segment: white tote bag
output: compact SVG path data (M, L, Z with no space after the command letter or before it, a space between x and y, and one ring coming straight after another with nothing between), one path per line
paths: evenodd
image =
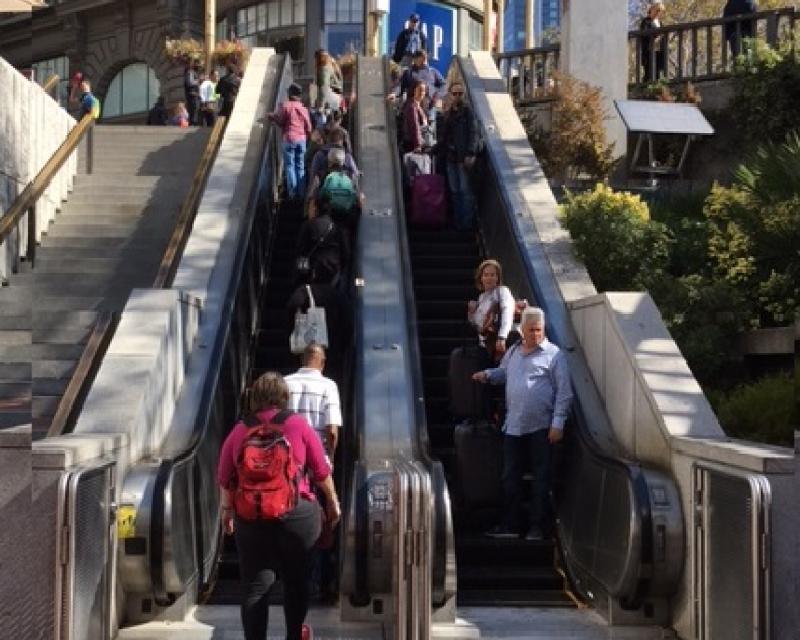
M307 346L313 342L328 348L328 337L325 310L322 306L317 308L310 286L305 286L309 300L308 312L304 313L299 310L295 313L294 327L290 339L290 349L293 354L302 354Z

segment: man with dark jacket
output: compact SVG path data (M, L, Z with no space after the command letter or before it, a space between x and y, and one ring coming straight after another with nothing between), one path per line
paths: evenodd
M420 16L416 13L412 13L409 18L407 27L401 31L396 40L392 59L397 63L405 67L410 65L412 55L417 51L426 49L426 35L421 31Z
M199 65L195 60L186 65L184 73L184 86L186 106L189 116L189 125L198 125L198 117L200 102L199 92L200 82L198 73Z
M465 101L465 90L463 84L457 81L450 85L450 105L444 116L438 142L440 155L446 164L447 180L454 211L455 225L457 230L472 230L474 223L474 201L469 182L468 172L474 164L478 146L478 134L474 116L471 108Z
M159 96L153 107L152 107L148 113L147 121L147 125L162 126L167 125L169 119L167 110L165 104L164 96Z
M726 40L729 44L734 60L742 51L743 39L754 37L754 20L745 20L740 22L727 22L724 27ZM756 13L758 9L755 0L727 0L723 10L723 17L725 18Z
M236 67L232 64L227 65L227 73L218 82L216 88L216 93L220 96L221 102L219 113L220 116L230 117L241 83L241 79L238 74Z

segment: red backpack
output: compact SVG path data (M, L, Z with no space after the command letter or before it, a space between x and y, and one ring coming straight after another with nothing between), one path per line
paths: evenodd
M297 505L299 494L299 468L293 457L291 444L284 435L282 426L292 412L285 410L275 415L270 423L264 424L257 422L244 421L249 428L237 460L237 485L234 496L234 506L237 516L246 520L268 520L280 518Z

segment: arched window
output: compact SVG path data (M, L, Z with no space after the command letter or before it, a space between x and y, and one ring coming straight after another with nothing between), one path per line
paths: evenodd
M115 75L110 84L103 103L101 115L105 118L148 111L160 94L160 85L153 70L143 63L134 63L125 67Z

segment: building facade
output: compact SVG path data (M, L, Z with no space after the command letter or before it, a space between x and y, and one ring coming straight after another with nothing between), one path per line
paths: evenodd
M102 104L102 118L141 118L160 94L170 103L183 99L182 66L169 60L163 51L166 39L191 37L202 41L204 0L50 0L49 5L30 14L0 16L0 55L42 84L55 73L60 77L58 97L66 107L70 78L78 71L89 81ZM323 47L335 55L364 51L368 0L216 0L216 38L239 38L252 46L269 46L292 55L297 75L312 75L314 52ZM381 53L389 52L411 13L419 13L428 39L431 62L445 73L452 55L481 48L483 28L483 0L390 0L388 14L382 17L379 41Z
M560 27L560 0L534 0L533 24L535 45L540 46L557 38ZM526 26L525 22L526 14L526 0L505 0L504 29L503 45L505 51L513 51L525 49L525 42Z

